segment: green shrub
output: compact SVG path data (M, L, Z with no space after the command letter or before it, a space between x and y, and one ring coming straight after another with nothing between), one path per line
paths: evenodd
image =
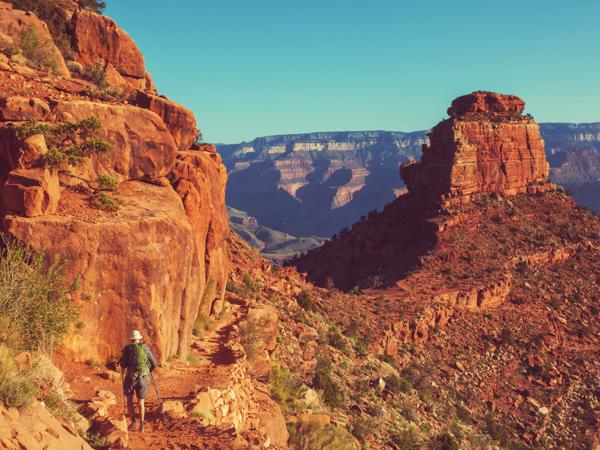
M240 336L240 342L244 348L244 349L249 360L254 360L258 355L258 350L262 339L261 334L261 330L263 330L267 324L267 317L261 318L250 318L240 324L239 330Z
M88 432L85 438L88 443L93 449L100 450L104 450L110 448L110 442L108 441L108 437L96 431Z
M399 377L392 374L387 376L384 380L386 385L386 389L396 394L401 393L408 393L412 388L412 384L407 379L403 377Z
M76 413L76 409L73 403L65 399L62 395L55 391L49 391L42 399L46 407L49 409L56 418L62 419L66 422L72 422L74 418Z
M373 424L373 419L368 419L358 418L353 421L352 427L352 433L361 443L365 443L368 437L373 433L374 429Z
M51 350L67 333L78 317L78 309L68 300L69 288L63 283L63 263L59 260L49 261L43 253L34 251L15 241L1 238L4 247L0 252L0 341L14 348Z
M188 352L187 360L190 364L194 365L198 365L200 363L200 359L194 354L190 352L189 354Z
M73 51L71 47L71 39L68 32L70 25L70 21L64 9L54 0L11 0L14 8L21 10L32 11L40 19L46 23L56 45L65 58L69 58L73 56Z
M456 439L448 432L444 432L433 439L429 446L429 448L436 450L460 450L460 446Z
M292 431L289 443L291 448L317 450L359 450L360 446L348 431L344 428L333 425L324 425L316 423L298 423Z
M97 180L98 185L101 190L105 190L113 192L117 190L119 184L118 180L107 175L100 175Z
M292 407L296 404L300 391L300 383L295 380L287 367L276 363L271 370L270 379L270 383L271 397L283 407Z
M426 448L425 440L420 430L419 430L415 424L411 424L406 427L395 431L391 434L391 439L393 443L403 450L417 450Z
M37 386L33 381L30 373L19 371L15 365L11 352L5 347L0 347L0 401L7 407L11 407L20 408L28 406L37 394L38 390Z
M511 330L507 328L503 328L500 335L499 339L499 343L502 345L514 345L515 343L515 339L514 334Z
M343 337L338 330L332 327L329 331L328 337L328 341L329 345L345 353L347 350L346 342Z
M322 391L323 400L325 404L332 408L336 408L339 406L341 398L340 392L338 387L332 378L332 360L327 356L320 355L317 361L317 364L314 376L313 375L312 386L316 389Z
M33 121L29 121L20 126L15 128L15 136L22 141L36 134L43 134L49 150L42 158L42 163L48 167L54 167L62 164L77 165L82 163L84 159L98 153L106 153L112 149L111 144L98 138L97 135L103 125L97 117L92 116L75 123L69 123L47 124Z
M97 208L109 212L116 212L121 208L122 202L119 198L112 196L105 192L100 191L94 194L92 201L92 205Z
M364 357L368 355L368 345L367 341L363 338L359 336L350 336L349 339L354 349L359 356Z
M304 309L308 311L315 311L316 309L316 305L307 291L302 291L298 297L297 300L298 304Z
M43 41L39 38L37 29L33 26L29 26L21 33L20 40L20 48L23 55L29 62L33 66L40 69L47 69L55 72L58 66L53 53L51 43L47 41Z
M94 63L90 63L85 65L81 74L82 78L96 85L99 89L104 89L108 87L108 84L106 78L106 64L103 60L99 60Z
M78 0L78 4L83 8L90 11L100 14L104 13L103 12L106 7L106 2L101 0Z

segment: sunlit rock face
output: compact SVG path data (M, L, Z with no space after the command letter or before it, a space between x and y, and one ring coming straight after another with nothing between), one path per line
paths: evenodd
M514 96L485 92L476 92L455 99L448 111L451 117L437 124L429 134L429 144L423 145L423 154L420 161L404 164L401 168L401 174L409 190L427 196L429 201L467 201L473 194L495 192L510 195L543 189L549 173L549 165L546 158L538 124L529 115L523 115L524 101Z

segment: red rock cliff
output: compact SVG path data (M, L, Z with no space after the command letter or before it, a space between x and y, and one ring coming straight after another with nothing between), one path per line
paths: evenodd
M81 328L65 345L79 359L91 358L101 361L119 352L132 328L140 328L162 361L172 354L187 355L193 326L199 314L217 314L221 308L228 272L226 245L228 225L224 199L226 171L213 146L193 146L198 132L193 114L185 108L153 93L141 53L132 40L109 18L77 10L73 16L73 38L76 59L83 63L101 59L114 68L129 84L129 89L139 88L137 106L115 100L99 101L88 94L93 85L83 80L51 75L14 63L0 55L0 227L5 234L66 261L68 282L77 281L78 288L72 298L81 307ZM77 164L46 165L43 158L54 148L42 133L18 140L15 131L29 119L46 124L73 123L90 117L99 118L102 126L97 137L111 144L110 151L94 153ZM94 192L100 176L110 177L119 183L115 196L120 205L116 211L105 211L94 206Z
M468 200L473 194L495 192L508 195L537 190L547 180L549 168L544 151L544 143L540 135L538 124L528 115L523 115L524 101L515 96L486 92L474 92L454 100L447 112L451 117L435 126L429 134L430 143L423 146L423 154L420 162L404 164L401 168L401 175L410 191L421 194L433 202L446 201L460 202Z

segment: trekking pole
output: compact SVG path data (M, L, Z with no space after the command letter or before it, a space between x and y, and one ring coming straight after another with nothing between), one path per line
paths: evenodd
M152 372L150 372L150 376L157 395L158 399L160 403L160 408L163 421L164 422L166 422L166 417L163 408L163 402L161 398L154 378Z
M120 371L121 377L121 387L123 402L123 418L126 418L126 403L124 385L124 381L123 370L122 367Z

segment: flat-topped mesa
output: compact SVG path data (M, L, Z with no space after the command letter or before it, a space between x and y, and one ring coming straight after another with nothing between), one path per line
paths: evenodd
M429 134L429 144L423 144L423 154L420 161L403 164L400 169L401 175L410 192L423 197L429 202L435 204L463 203L470 200L474 195L495 192L507 195L513 195L526 192L533 193L553 188L553 184L547 182L549 167L544 150L544 142L540 135L539 126L530 115L522 115L526 103L516 96L485 92L474 92L454 100L447 112L451 117L437 124Z

